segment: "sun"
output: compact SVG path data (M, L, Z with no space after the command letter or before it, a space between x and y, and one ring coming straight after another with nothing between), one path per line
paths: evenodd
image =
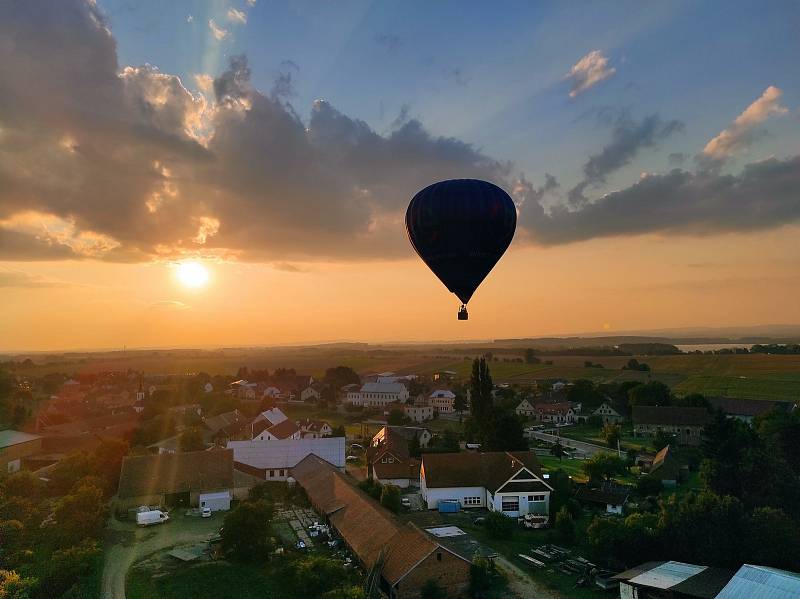
M203 287L206 285L209 279L209 270L202 264L195 261L186 261L178 264L176 274L179 281L186 287L195 289Z

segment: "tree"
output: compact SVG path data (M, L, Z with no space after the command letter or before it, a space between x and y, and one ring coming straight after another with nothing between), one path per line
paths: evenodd
M56 463L50 473L49 477L48 490L54 495L64 495L74 486L77 481L90 474L92 469L91 462L88 454L84 452L77 452L70 455Z
M335 588L347 584L352 577L341 561L319 555L313 555L292 561L289 569L290 585L297 597L319 597Z
M570 543L574 540L575 532L575 524L572 515L566 506L562 506L560 510L556 513L555 522L555 528L561 541L565 543Z
M91 470L95 474L103 481L103 489L106 496L112 495L117 491L123 458L129 453L129 447L127 442L120 439L110 438L101 440L101 441L92 453L90 457Z
M487 514L484 526L489 536L498 539L507 539L513 535L515 524L513 519L505 515L502 512L492 511Z
M412 457L419 458L421 454L421 450L419 436L416 432L413 437L409 440L408 444L409 454Z
M464 414L463 413L467 408L467 404L466 400L463 395L459 393L455 397L453 406L455 411L458 412L460 417Z
M480 598L487 597L493 591L500 593L507 587L508 581L500 570L498 570L493 560L489 560L476 554L470 567L470 579L469 592L471 597L476 598Z
M645 497L660 494L663 489L663 484L660 479L652 475L646 475L641 477L637 480L636 489L638 495Z
M380 497L380 503L385 507L394 513L398 513L400 511L401 503L401 498L400 489L393 485L384 485Z
M233 558L242 561L253 561L265 558L271 548L269 538L273 509L272 505L264 500L253 502L243 502L226 514L221 532L222 546L225 551L230 553Z
M751 563L796 571L800 569L800 523L786 515L782 510L768 507L756 508L748 520L748 537L746 557Z
M671 392L668 386L659 381L650 381L645 384L634 386L628 392L628 401L630 406L668 406L671 402Z
M618 425L609 423L604 426L601 433L608 447L612 448L616 448L619 441L621 437L621 427Z
M589 459L584 462L583 467L591 483L596 483L602 480L610 480L614 475L624 474L627 470L624 460L615 455L604 453L597 453Z
M44 496L44 484L41 479L30 472L26 470L22 470L8 476L2 483L2 491L8 497L20 497L28 499L34 502L38 502Z
M492 409L483 429L481 441L483 451L523 451L528 449L528 443L525 438L523 425L519 417L514 413L508 410Z
M202 451L201 450L205 449L205 444L202 433L198 428L189 428L182 433L179 439L180 452Z
M31 578L22 578L19 574L14 571L0 569L0 599L30 599L33 591L36 585L36 580Z
M566 452L561 444L560 439L557 439L555 443L551 446L550 451L551 455L561 460L566 453Z
M473 363L470 385L471 389L472 417L479 423L486 419L491 409L492 403L492 394L493 384L486 358L481 358L480 360L476 359Z
M541 361L535 356L535 350L531 348L527 348L524 353L524 359L526 364L536 364Z
M332 432L332 437L346 437L346 431L344 425L342 425L344 424L333 427Z
M323 380L335 390L350 384L360 384L360 377L353 369L347 366L337 366L332 368L328 368L325 373Z
M409 420L406 416L402 410L396 409L391 410L387 419L387 424L395 426L400 426L406 424Z
M575 381L568 389L566 395L566 399L571 402L580 403L584 413L592 410L600 406L606 397L597 389L592 381L584 379L580 379Z
M38 586L36 595L42 597L85 597L94 596L91 573L93 569L101 567L98 562L103 557L97 540L85 539L79 543L54 552L45 566Z
M421 588L420 599L447 599L447 593L443 587L441 587L435 579L428 579Z
M77 484L75 490L70 494L64 496L56 503L54 511L55 526L53 536L59 547L65 548L78 544L87 539L99 539L105 526L107 508L103 499L103 490L96 485L89 482Z

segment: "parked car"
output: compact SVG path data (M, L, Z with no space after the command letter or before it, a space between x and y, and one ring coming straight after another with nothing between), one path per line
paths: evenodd
M411 506L411 502L409 498L407 497L402 497L401 500L401 505L405 507L410 508Z
M137 525L142 526L146 526L164 523L169 520L169 514L158 510L150 510L152 511L138 512L136 516Z
M357 456L353 455L349 455L346 457L346 461L351 462L359 461L357 460L359 459Z
M209 518L212 516L212 512L210 508L211 507L203 507L201 511L201 517L204 518Z

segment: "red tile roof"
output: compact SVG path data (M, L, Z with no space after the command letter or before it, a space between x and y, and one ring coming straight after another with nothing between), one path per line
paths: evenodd
M285 439L289 438L300 430L295 423L290 420L285 420L277 424L268 428L266 432L279 439Z
M472 452L454 453L438 453L422 454L422 467L424 471L426 486L430 488L475 487L484 487L494 492L524 466L538 477L541 477L541 470L535 452L527 451L525 452L496 452L476 453Z

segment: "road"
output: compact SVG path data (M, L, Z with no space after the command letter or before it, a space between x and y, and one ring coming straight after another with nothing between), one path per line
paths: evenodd
M542 441L554 444L559 440L562 446L574 448L582 452L587 456L592 456L598 453L608 453L617 454L616 450L601 446L571 439L566 437L554 435L550 433L541 431L528 431L529 437Z
M131 566L140 559L161 549L165 549L177 545L195 543L205 541L222 526L223 515L215 514L212 518L186 517L182 513L173 512L169 523L145 528L140 528L131 523L122 523L112 517L108 523L109 537L105 551L102 585L102 598L107 599L125 599L125 586L127 573Z

